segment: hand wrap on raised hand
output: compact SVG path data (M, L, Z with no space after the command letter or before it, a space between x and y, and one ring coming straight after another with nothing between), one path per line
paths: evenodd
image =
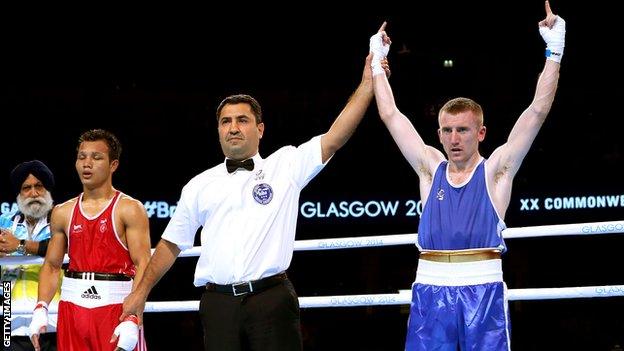
M383 36L383 32L378 32L370 38L370 51L373 55L371 64L372 70L373 75L381 74L385 74L385 70L383 69L381 61L386 57L389 51L390 44L384 43Z
M566 25L564 20L559 16L555 16L557 17L551 29L545 25L540 25L539 31L547 46L546 49L546 58L559 63L563 55L565 45L565 41Z

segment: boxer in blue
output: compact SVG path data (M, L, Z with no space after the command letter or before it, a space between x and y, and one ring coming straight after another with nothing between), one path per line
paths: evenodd
M412 287L412 301L406 340L406 350L510 350L510 329L505 285L503 281L500 256L506 249L501 232L505 228L504 217L510 201L513 179L551 108L557 87L565 37L565 23L562 18L553 14L546 0L546 18L538 23L540 33L546 44L546 61L538 81L534 98L528 108L520 115L505 144L496 149L487 160L477 150L486 133L481 106L469 98L456 98L447 102L440 110L438 136L446 155L425 143L407 117L397 109L387 77L375 65L387 55L390 46L384 30L371 38L370 47L373 57L374 90L380 116L404 156L418 175L421 199L424 206L419 226L418 247L421 252L415 282Z

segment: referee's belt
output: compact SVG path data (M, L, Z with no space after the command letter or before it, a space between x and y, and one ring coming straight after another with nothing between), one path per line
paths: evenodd
M282 273L257 280L224 285L212 283L207 283L205 287L207 291L211 291L236 296L240 296L259 292L261 291L277 285L288 279L286 273Z
M117 281L128 281L132 280L132 277L122 274L103 273L91 272L66 271L65 271L64 276L70 278L76 279L91 280Z
M424 251L420 253L420 259L437 262L457 263L466 262L482 261L485 260L500 259L501 255L500 251L494 250L467 250L465 251Z

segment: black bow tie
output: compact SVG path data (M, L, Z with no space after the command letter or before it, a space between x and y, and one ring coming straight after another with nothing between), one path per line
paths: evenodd
M242 161L238 161L230 159L226 159L226 166L228 173L232 173L236 171L239 168L243 168L251 172L254 168L254 163L253 159L249 159Z

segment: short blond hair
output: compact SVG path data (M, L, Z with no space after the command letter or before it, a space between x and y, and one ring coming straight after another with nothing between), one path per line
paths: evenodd
M468 98L459 97L452 99L445 103L439 112L438 120L444 111L452 115L455 115L462 112L469 111L473 112L476 115L479 126L482 126L484 121L483 115L483 111L480 105L473 100Z

